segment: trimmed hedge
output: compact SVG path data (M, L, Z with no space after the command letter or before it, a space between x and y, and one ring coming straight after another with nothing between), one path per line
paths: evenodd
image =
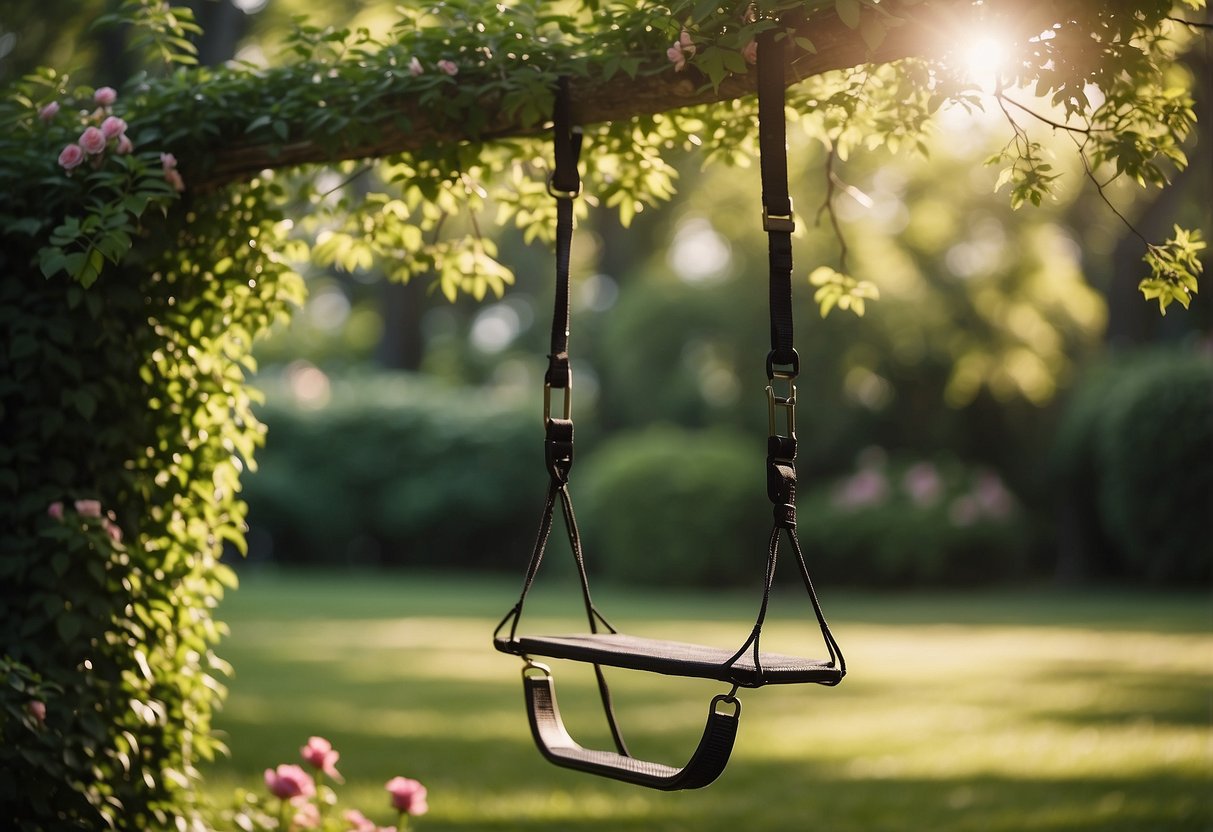
M259 470L247 478L244 495L249 505L251 559L267 558L286 563L363 564L434 567L520 568L533 541L545 487L540 417L534 401L523 405L494 403L484 391L447 387L403 374L382 374L334 383L331 404L313 411L297 406L286 389L278 390L258 412L269 429L266 445L258 454Z
M1092 371L1072 395L1060 426L1054 453L1055 482L1071 534L1066 543L1077 550L1069 554L1089 573L1161 584L1207 583L1213 576L1213 372L1213 358L1170 348L1120 354Z

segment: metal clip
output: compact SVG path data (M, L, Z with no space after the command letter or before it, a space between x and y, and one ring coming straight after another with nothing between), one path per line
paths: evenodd
M782 435L792 439L796 438L795 430L796 426L795 414L796 404L796 387L793 381L796 375L779 371L774 371L771 382L766 388L768 404L769 424L769 435L774 436ZM781 434L777 432L777 412L778 408L783 408L786 414L787 434ZM787 395L778 395L775 389L776 383L782 381L787 383Z
M770 232L774 231L792 233L795 229L795 224L794 215L790 210L788 214L782 215L771 215L765 205L762 213L763 227L764 231ZM792 206L792 201L789 197L789 206Z
M563 418L567 420L571 419L572 407L571 372L567 386L559 389L563 390ZM552 391L552 385L545 382L544 387L543 418L545 426L551 417Z

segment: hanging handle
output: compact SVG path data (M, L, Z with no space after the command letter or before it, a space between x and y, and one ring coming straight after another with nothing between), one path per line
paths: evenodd
M550 670L546 665L530 662L523 670L525 695L533 737L542 755L555 765L658 790L671 791L705 787L717 779L729 760L737 731L741 708L740 702L731 694L721 694L712 699L706 725L698 746L685 766L677 768L608 751L586 749L576 742L567 731L560 714Z

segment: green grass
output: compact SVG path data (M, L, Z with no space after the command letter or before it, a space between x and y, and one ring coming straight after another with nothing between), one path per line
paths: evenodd
M657 793L556 768L544 763L532 745L523 708L518 659L495 653L488 639L497 620L513 602L518 582L455 577L251 573L218 611L232 633L219 652L236 667L228 702L218 721L233 754L206 770L208 788L219 800L236 785L257 788L264 767L298 760L298 749L312 733L327 736L341 753L342 803L389 823L383 783L396 774L418 778L429 787L431 812L416 824L420 830L695 830L872 832L887 831L1213 830L1213 752L1210 711L1213 688L1213 633L1208 596L1085 592L997 592L883 595L824 592L823 601L851 670L840 687L780 686L741 693L745 709L732 762L719 781L704 791ZM691 754L717 684L616 671L611 676L623 725L635 753L678 765ZM627 591L603 587L595 598L618 627L640 634L727 645L741 642L752 624L753 598ZM589 673L581 666L556 667L566 720L583 743L609 747ZM769 631L769 648L819 655L802 598L778 597ZM574 629L575 606L540 597L528 625Z

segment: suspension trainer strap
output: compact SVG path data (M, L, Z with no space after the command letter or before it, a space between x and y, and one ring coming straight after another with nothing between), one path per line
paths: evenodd
M791 291L792 249L791 235L795 227L792 202L788 192L786 145L786 120L784 107L786 34L777 28L762 32L757 38L758 60L759 143L764 229L768 234L769 249L771 350L767 358L767 376L772 379L775 366L790 367L793 377L799 370L798 357L793 347L793 325Z
M567 77L560 77L558 84L553 111L554 169L548 180L548 191L557 201L556 248L556 292L551 335L551 349L545 383L549 391L553 388L565 390L566 411L569 400L571 381L568 353L569 321L569 282L570 256L573 228L573 202L581 188L578 165L582 140L582 131L571 126L570 97Z

